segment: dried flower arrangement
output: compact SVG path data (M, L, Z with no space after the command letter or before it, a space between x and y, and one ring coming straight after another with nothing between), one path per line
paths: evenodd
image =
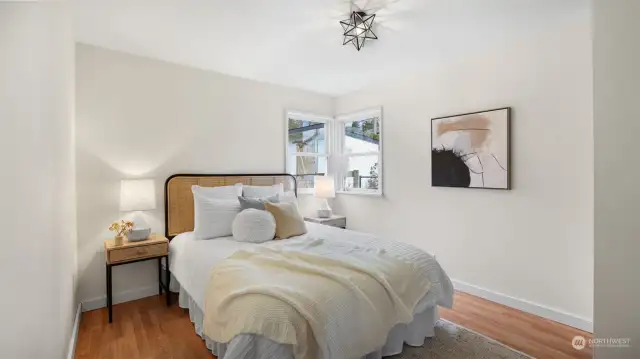
M119 222L114 222L109 226L109 230L115 232L116 232L116 237L121 237L128 233L133 229L134 223L131 221L126 221L122 220Z

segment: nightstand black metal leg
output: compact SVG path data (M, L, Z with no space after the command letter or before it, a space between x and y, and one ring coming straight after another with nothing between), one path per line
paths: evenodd
M108 264L106 266L106 281L107 297L108 317L109 323L112 323L112 266Z
M163 291L162 276L162 267L161 263L162 257L158 257L160 258L157 258L158 272L159 290L159 295L161 295Z
M169 260L169 256L165 256L166 270L166 288L165 286L166 292L166 300L167 306L170 306L171 302L170 301L170 279Z

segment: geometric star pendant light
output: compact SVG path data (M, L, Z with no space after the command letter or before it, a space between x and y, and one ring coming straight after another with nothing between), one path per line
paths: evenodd
M339 21L344 31L344 37L343 46L351 42L359 52L367 39L379 39L372 30L373 22L375 18L376 14L368 15L362 11L353 11L348 20Z

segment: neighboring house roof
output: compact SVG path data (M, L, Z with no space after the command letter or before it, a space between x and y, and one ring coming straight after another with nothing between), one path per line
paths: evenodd
M316 123L316 124L304 126L293 129L289 129L288 132L290 134L298 133L311 130L324 128L325 123Z
M378 145L379 144L379 140L367 136L363 133L359 131L354 130L353 128L346 128L345 131L345 135L353 138L357 139L374 144Z
M345 135L355 139L361 140L367 142L378 145L379 144L379 140L369 137L360 131L354 129L350 127L346 128ZM324 123L320 123L311 125L304 126L293 129L289 129L288 132L290 134L298 133L312 130L324 128Z

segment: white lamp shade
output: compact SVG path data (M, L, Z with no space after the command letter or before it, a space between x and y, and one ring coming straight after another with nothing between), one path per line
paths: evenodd
M331 198L335 197L334 179L330 176L315 176L315 182L314 189L315 197L320 198Z
M134 211L151 210L156 209L155 181L151 179L133 179L129 180L121 180L120 207L120 211Z

